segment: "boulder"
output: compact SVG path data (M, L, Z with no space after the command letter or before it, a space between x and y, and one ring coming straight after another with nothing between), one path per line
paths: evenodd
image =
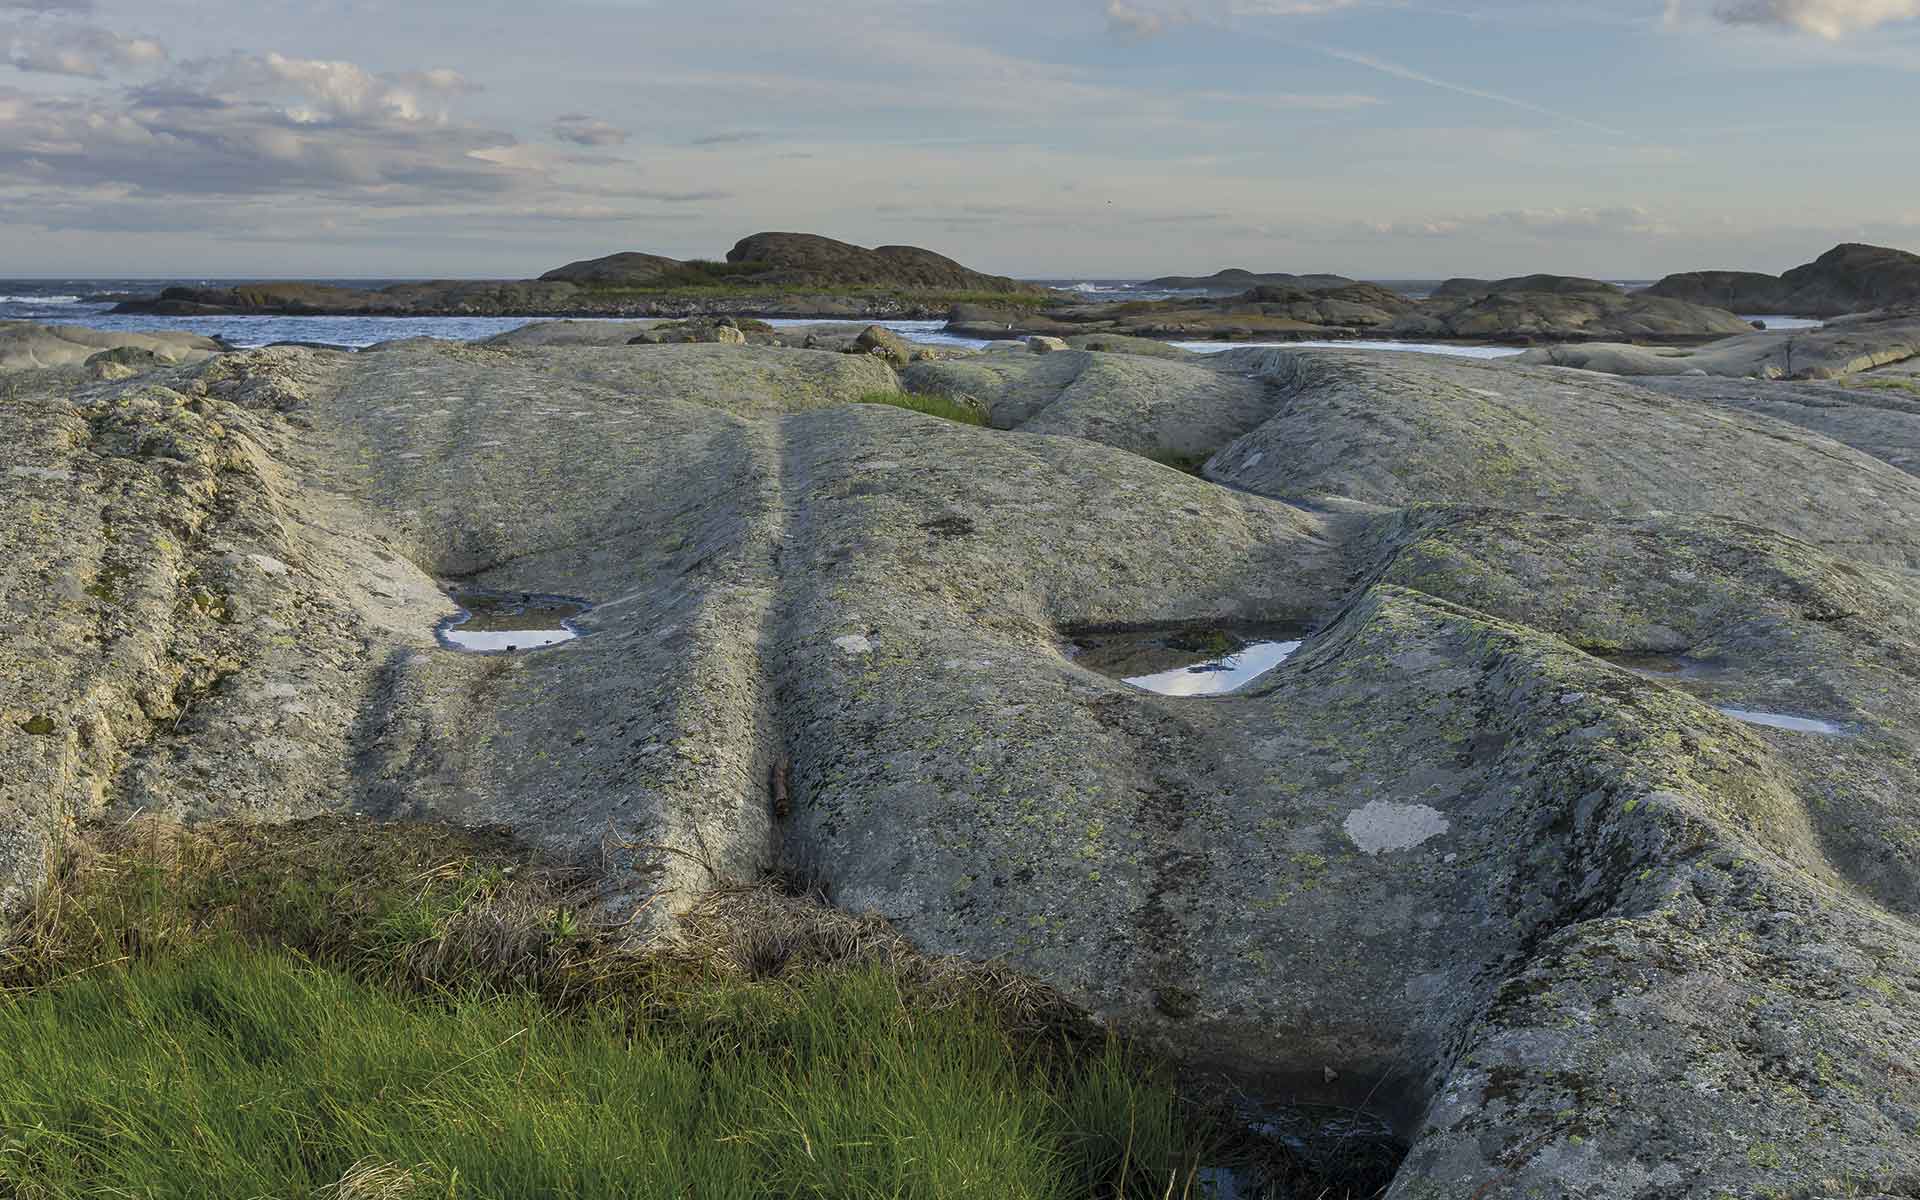
M1068 343L1062 339L1055 337L1033 336L1026 339L1026 343L1029 350L1037 354L1045 354L1068 349Z
M882 326L874 325L866 328L854 339L853 348L855 352L871 354L897 366L904 366L913 360L913 347L901 336Z
M700 319L656 324L627 340L629 345L713 344L744 345L749 341L746 334L733 320L724 318L717 320Z
M145 370L155 366L199 362L226 351L226 346L214 339L183 332L146 333L96 330L73 326L57 326L15 321L0 321L0 372L82 365L101 357L101 369L112 364L115 375L126 369Z

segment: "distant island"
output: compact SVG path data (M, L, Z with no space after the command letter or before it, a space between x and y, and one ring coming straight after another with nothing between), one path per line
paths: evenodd
M180 317L244 315L509 316L684 318L944 319L955 334L987 339L1027 336L1109 335L1170 340L1275 340L1370 338L1542 344L1594 342L1688 346L1751 332L1751 314L1831 316L1920 303L1920 256L1890 248L1846 244L1780 277L1731 270L1675 274L1640 292L1590 278L1539 273L1497 280L1454 277L1421 297L1332 273L1299 274L1231 268L1203 276L1167 275L1145 282L1147 288L1201 293L1162 300L1103 301L973 269L932 250L911 246L864 247L807 233L763 232L740 239L722 260L683 260L633 250L572 262L527 281L420 281L367 290L293 281L215 288L178 287L121 303L115 312Z

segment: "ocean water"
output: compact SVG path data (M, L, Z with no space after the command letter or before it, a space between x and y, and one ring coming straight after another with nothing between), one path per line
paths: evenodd
M151 295L169 286L226 286L255 281L234 279L71 279L0 280L0 321L20 320L124 331L185 331L221 338L239 347L255 347L277 342L310 342L358 349L411 336L476 342L550 317L431 317L277 316L178 317L110 314L118 296ZM1249 345L1423 352L1486 359L1521 353L1516 347L1359 340L1355 341L1248 342L1194 342L1177 344L1205 354ZM1137 279L1036 280L1084 295L1091 300L1151 300L1193 294L1144 288ZM919 344L978 349L989 343L947 334L940 320L889 320L878 323ZM1762 317L1772 329L1810 328L1820 323L1780 317ZM392 280L321 280L317 282L364 288L380 287ZM804 319L779 319L770 323L786 327L828 323ZM1413 295L1419 281L1406 281Z

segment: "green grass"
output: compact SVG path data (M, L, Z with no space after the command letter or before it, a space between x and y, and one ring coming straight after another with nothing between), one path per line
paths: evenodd
M1166 1063L1098 1029L1052 991L1004 969L921 955L886 925L762 887L721 893L699 904L667 937L634 946L621 926L601 926L576 873L540 867L502 833L329 817L272 828L221 826L191 832L143 823L95 830L68 848L35 904L0 921L0 1200L485 1197L961 1197L1151 1200L1192 1196L1198 1166L1238 1162L1310 1196L1375 1195L1391 1160L1342 1166L1343 1139L1320 1167L1250 1135L1183 1089Z
M1121 1180L1126 1194L1156 1197L1190 1162L1192 1143L1171 1089L1114 1048L1058 1072L1022 1049L987 1009L970 1006L931 1016L916 1011L892 975L875 967L779 987L707 986L684 993L672 1009L642 1018L613 1006L562 1017L526 994L459 996L428 1005L277 951L231 942L135 970L103 969L0 1007L0 1192L26 1200L70 1196L235 1197L337 1195L342 1178L381 1167L410 1184L400 1195L489 1197L1090 1196Z
M1877 378L1857 376L1849 382L1850 386L1887 390L1897 390L1920 396L1920 379L1912 378Z
M1167 450L1151 450L1143 453L1143 457L1167 467L1198 478L1204 478L1203 467L1211 456L1207 454L1189 455Z
M1182 1192L1220 1127L1181 1097L1163 1067L1094 1031L1049 993L1005 972L918 955L882 924L762 890L719 897L658 946L633 950L579 907L574 876L536 869L501 836L331 818L275 829L104 831L71 853L38 901L0 941L0 1197L11 1200L81 1197L798 1197L1161 1197Z
M987 414L972 406L940 393L911 393L877 391L867 393L856 399L855 403L885 405L909 410L964 424L983 427L987 426Z

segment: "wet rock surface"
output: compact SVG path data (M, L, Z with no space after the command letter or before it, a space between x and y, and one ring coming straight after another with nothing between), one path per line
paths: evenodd
M135 809L271 821L331 809L509 826L539 847L598 867L609 904L655 929L707 888L773 875L891 920L926 949L1008 960L1067 989L1097 1012L1273 1099L1370 1107L1412 1144L1393 1197L1905 1194L1920 1173L1920 480L1873 452L1879 431L1843 440L1724 398L1668 394L1569 370L1342 352L1234 352L1203 361L1079 351L969 355L895 371L876 356L730 345L479 347L414 344L371 355L267 349L115 383L57 371L0 378L0 881L29 887L65 824ZM1205 700L1150 694L1061 651L1085 631L1299 627L1317 632L1250 687ZM578 639L525 656L448 654L432 631L456 611L440 580L474 589L593 597ZM979 397L996 428L977 428L853 399L902 386ZM1723 710L1794 715L1846 727L1842 738L1739 721ZM1202 479L1149 459L1169 451L1203 458ZM1655 659L1712 665L1698 676L1646 670Z

